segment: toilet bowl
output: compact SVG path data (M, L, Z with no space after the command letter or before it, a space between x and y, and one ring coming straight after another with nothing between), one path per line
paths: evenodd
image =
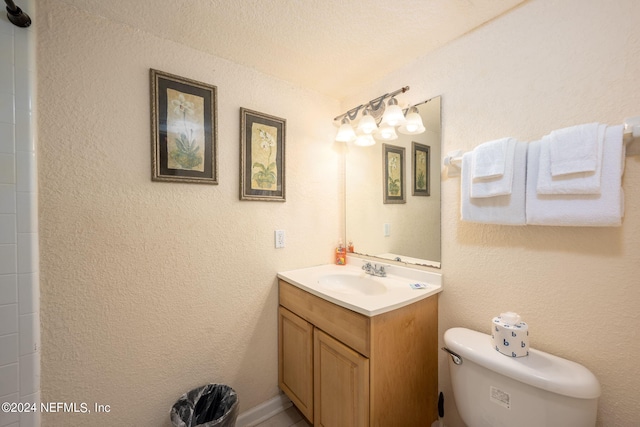
M492 343L491 336L464 328L453 328L446 331L444 336L445 350L450 353L449 367L454 399L461 418L468 427L586 427L596 425L597 404L601 391L598 380L588 369L577 363L531 348L529 356L518 358L507 357L495 350Z

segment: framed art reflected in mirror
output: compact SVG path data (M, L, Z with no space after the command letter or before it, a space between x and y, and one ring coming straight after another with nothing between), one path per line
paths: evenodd
M388 144L383 144L383 168L384 172L383 177L383 195L384 193L383 203L387 204L396 203L406 203L405 190L405 148Z
M418 143L414 141L412 143L412 196L430 196L430 146Z

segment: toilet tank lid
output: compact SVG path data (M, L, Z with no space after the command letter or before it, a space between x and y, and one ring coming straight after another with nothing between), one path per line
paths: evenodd
M601 393L600 385L594 374L582 365L541 351L530 348L529 356L514 358L506 356L496 351L490 335L464 328L451 328L444 333L444 340L446 347L460 356L488 369L529 385L558 394L576 398L589 399L598 398Z

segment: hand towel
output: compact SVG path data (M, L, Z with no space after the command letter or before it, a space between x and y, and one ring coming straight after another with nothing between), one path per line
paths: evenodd
M602 124L598 126L597 147L597 159L595 171L566 174L553 176L551 172L550 147L552 143L550 135L543 137L540 147L540 155L539 170L537 182L537 192L540 194L599 194L601 187L601 175L602 157L604 142L604 137L607 126Z
M476 147L473 151L472 174L472 179L482 179L498 177L502 176L505 171L505 167L507 147L507 143L510 138L504 138L493 141L486 142Z
M505 143L504 172L502 175L484 179L471 179L470 197L475 198L482 198L499 196L511 194L512 190L514 171L514 164L515 152L517 141L510 137ZM473 166L475 155L475 148L472 152L472 161L471 168Z
M598 123L587 124L574 126L554 131L550 135L551 139L550 152L551 172L553 176L561 175L580 172L594 172L598 161L597 150Z
M515 142L512 190L510 194L484 198L470 198L471 183L472 151L463 155L461 175L461 219L465 221L492 224L515 225L525 225L526 221L525 212L525 190L527 155L527 142Z
M604 141L602 163L601 190L600 194L560 194L546 195L537 193L536 188L538 179L541 141L530 142L528 158L528 169L526 196L526 216L527 224L535 225L570 226L620 226L624 212L624 195L621 186L623 148L622 134L623 126L607 126Z

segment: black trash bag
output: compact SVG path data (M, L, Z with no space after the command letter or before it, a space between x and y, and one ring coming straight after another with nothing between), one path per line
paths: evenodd
M170 415L173 426L178 427L234 427L238 413L239 407L239 401L236 392L229 386L222 384L209 384L190 391L181 396L179 400L173 405Z

